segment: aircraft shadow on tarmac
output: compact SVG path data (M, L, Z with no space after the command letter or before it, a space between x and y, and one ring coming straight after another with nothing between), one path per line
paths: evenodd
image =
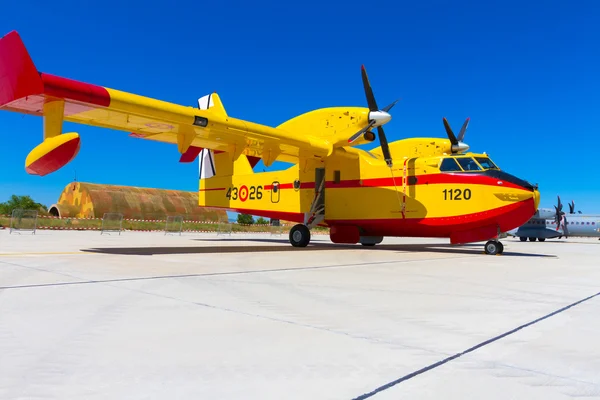
M351 250L374 251L419 252L476 255L483 254L483 244L471 244L458 246L447 244L380 244L373 247L364 247L360 245L351 245L314 242L303 248L297 248L290 245L287 239L235 239L193 239L192 240L212 242L244 242L281 243L274 245L261 245L253 246L249 244L239 245L207 246L194 247L190 246L172 247L113 247L80 249L84 252L119 255L148 255L193 254L243 253L283 252L302 251L346 251ZM543 257L557 257L553 255L515 252L506 249L502 256Z

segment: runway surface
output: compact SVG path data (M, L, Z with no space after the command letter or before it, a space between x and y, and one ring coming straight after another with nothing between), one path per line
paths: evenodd
M330 244L327 236L315 236L309 248L293 249L285 236L186 234L180 236L138 232L104 235L98 232L44 231L11 235L0 230L0 399L401 399L473 398L565 399L575 397L600 398L600 240L572 238L533 243L504 238L505 254L500 256L483 255L483 244L451 247L446 240L398 238L388 239L374 248Z

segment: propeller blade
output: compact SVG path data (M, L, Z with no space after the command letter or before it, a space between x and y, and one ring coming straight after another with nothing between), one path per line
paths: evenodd
M444 126L448 136L450 140L453 145L458 145L458 141L455 136L446 118L444 116L443 120Z
M348 143L352 143L369 130L371 129L371 128L376 122L377 121L373 120L367 126L356 133L351 137L348 139Z
M560 229L561 224L562 220L562 216L564 215L564 212L562 212L562 205L559 197L558 204L559 205L554 205L555 211L555 220L557 228L558 229Z
M389 112L389 110L400 100L395 100L395 101L382 109L381 111L388 112Z
M363 64L361 68L363 84L368 105L371 112L377 112L382 111L386 113L396 104L398 100L385 107L383 110L379 110L367 74L366 69ZM381 125L377 126L378 136L384 158L388 166L392 168L392 160L387 140L383 129ZM374 120L370 122L369 128L378 121L374 117ZM350 139L352 139L358 134L356 134Z
M569 233L567 225L568 225L567 217L565 216L564 215L563 226L563 231L565 235L565 238L568 238L568 235Z
M558 206L561 211L562 209L562 204L560 198L560 196L557 196L558 200Z
M467 118L464 123L459 133L458 138L457 138L459 142L462 142L468 126L470 119L471 118Z
M380 125L377 127L378 133L378 135L382 150L384 158L388 166L391 167L392 165L392 161L387 140L383 129Z
M362 72L362 76L363 84L367 100L367 101L370 111L379 111L372 89L370 85L365 67L363 64L361 68Z

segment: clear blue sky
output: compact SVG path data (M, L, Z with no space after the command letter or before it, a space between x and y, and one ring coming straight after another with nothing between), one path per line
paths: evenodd
M186 105L195 105L197 98L217 90L231 116L274 126L307 110L338 105L366 106L359 66L365 63L379 105L402 99L392 111L393 120L385 126L389 141L415 136L445 136L441 117L446 116L456 131L468 115L472 119L465 139L473 151L487 151L504 170L540 185L543 207L552 207L559 193L565 203L573 198L583 212L600 212L599 142L600 78L600 3L591 1L505 1L499 2L421 1L335 2L317 1L287 2L218 2L180 1L176 2L106 1L89 3L71 0L58 2L26 1L4 2L0 16L0 35L18 29L39 70L50 73ZM197 164L179 164L177 147L130 138L123 132L66 123L65 130L81 133L82 149L74 162L48 177L27 176L23 167L28 152L42 140L42 118L4 112L0 113L0 142L3 146L0 179L0 202L14 194L31 194L36 201L51 205L75 174L80 181L187 190L197 190Z

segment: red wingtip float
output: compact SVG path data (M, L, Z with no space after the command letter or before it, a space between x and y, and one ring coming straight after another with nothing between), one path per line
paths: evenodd
M43 176L58 170L73 160L79 151L80 147L80 136L76 133L67 133L50 138L45 140L31 151L27 157L25 163L25 168L28 174Z

